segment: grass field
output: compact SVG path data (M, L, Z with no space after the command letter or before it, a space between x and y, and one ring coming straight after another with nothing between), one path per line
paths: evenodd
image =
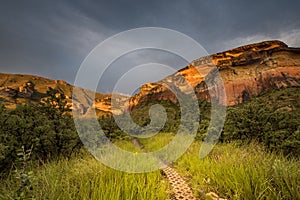
M194 189L195 195L200 198L206 193L213 192L224 198L233 199L284 199L300 199L300 161L297 159L288 159L282 155L268 152L263 149L260 145L253 143L243 146L238 145L234 143L216 145L212 152L205 159L199 159L199 153L201 142L194 142L185 154L173 164L175 169L185 177ZM141 140L145 147L149 149L158 149L171 140L174 134L162 134L151 138Z
M103 165L87 153L85 151L82 155L68 159L61 159L33 169L33 175L28 184L33 188L31 190L25 186L21 189L25 193L23 198L18 199L49 199L53 200L62 199L60 200L85 199L87 200L92 199L97 200L101 199L105 200L112 199L122 199L127 200L132 199L159 199L163 200L168 199L168 184L159 171L141 174L131 174L114 170ZM13 171L7 180L1 180L0 195L0 199L16 199L16 193L20 188L19 184L21 180L15 178L15 174ZM127 142L118 142L119 146L125 149L134 151L135 147Z
M258 144L252 143L245 146L239 146L235 143L223 144L218 144L210 154L205 159L199 159L200 142L194 142L185 154L173 164L174 168L184 177L192 187L196 196L202 198L204 193L213 192L217 193L221 197L229 199L300 199L300 161L295 159L288 159L281 155L267 152ZM51 162L38 167L35 166L30 183L32 190L27 190L27 197L33 197L37 199L101 199L105 200L110 199L138 200L169 199L170 189L168 183L158 170L150 173L132 174L117 171L109 168L101 164L86 153L82 155L69 159L63 159ZM19 187L19 180L15 178L14 171L8 178L1 181L0 196L1 199L14 199L16 192ZM141 139L140 141L149 151L158 149L168 143L172 138L174 134L161 134L149 139ZM128 141L117 141L117 145L123 148L135 152L140 151Z

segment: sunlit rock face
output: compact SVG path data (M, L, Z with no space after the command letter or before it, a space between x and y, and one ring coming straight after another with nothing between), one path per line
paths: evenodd
M219 98L214 85L207 85L208 82L212 83L215 78L214 74L218 71L223 82L226 95L226 105L235 105L247 101L263 92L276 88L287 87L300 86L300 48L293 48L289 47L284 43L280 41L267 41L259 43L253 44L240 47L227 51L200 58L191 62L188 66L180 70L176 73L156 83L147 83L140 88L140 93L132 97L129 104L130 110L139 103L155 99L160 100L170 100L177 104L177 99L173 92L168 89L164 83L171 83L183 92L187 92L192 87L197 97L209 100L212 98Z

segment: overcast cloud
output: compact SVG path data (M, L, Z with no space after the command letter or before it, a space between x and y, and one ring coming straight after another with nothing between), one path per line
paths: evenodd
M205 48L208 53L215 53L245 44L273 39L279 39L291 46L300 46L300 2L295 0L277 1L267 0L263 1L221 0L175 0L165 1L159 0L144 1L140 0L126 1L67 0L51 1L26 0L26 1L11 0L1 2L0 11L0 66L1 72L34 74L55 79L63 79L72 84L80 65L91 50L102 41L111 36L125 30L141 27L162 27L177 30L193 38ZM123 61L117 62L107 71L98 88L102 92L110 92L114 84L125 70L129 70L131 65L150 63L151 58L155 58L165 65L169 65L176 70L182 68L187 62L171 54L161 54L156 51L145 51L143 52L135 52L129 56L125 56ZM153 81L159 77L154 74L166 75L166 68L151 67L154 73L146 72L153 76Z

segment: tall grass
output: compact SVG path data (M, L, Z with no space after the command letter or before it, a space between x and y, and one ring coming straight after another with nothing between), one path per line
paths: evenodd
M135 174L131 174L114 170L101 164L93 158L87 155L82 158L62 159L46 164L38 169L35 170L34 177L35 177L32 186L33 190L32 192L34 199L51 199L55 200L59 199L66 200L70 199L103 200L113 199L136 200L161 199L162 200L168 199L168 195L166 192L168 189L168 183L163 178L159 171L149 173ZM0 199L12 199L17 188L17 184L12 174L11 178L6 180L1 183L0 192Z
M166 185L161 180L161 176L159 173L137 174L130 174L113 170L103 166L97 161L93 159L84 160L60 161L57 163L52 163L38 174L39 179L38 188L39 192L38 199L45 199L46 197L50 199L126 199L166 199L165 191Z
M197 195L200 196L204 193L212 191L223 197L234 199L283 199L300 199L300 161L295 159L288 159L281 155L276 155L265 151L257 144L253 143L243 147L239 147L233 143L229 144L219 144L214 149L205 159L199 159L199 151L201 143L194 143L185 155L184 155L175 163L175 167L184 175L190 178L190 181Z
M142 138L138 140L144 145L146 151L155 151L160 149L165 146L174 138L175 134L171 133L160 133L150 138Z
M263 149L260 145L253 143L243 146L239 146L235 143L223 144L218 144L208 156L203 159L199 159L200 142L194 142L184 155L176 161L173 165L176 170L186 178L191 185L197 197L202 198L204 193L213 192L224 198L233 199L276 199L300 199L300 161L297 159L289 159L279 154L270 153ZM61 159L30 170L34 170L34 177L31 182L33 190L31 193L35 199L98 199L102 200L111 199L135 199L137 200L168 199L169 188L167 180L164 179L159 171L149 173L133 174L126 173L114 170L103 165L86 153L71 159ZM140 139L140 141L145 147L147 151L152 151L160 149L172 140L175 134L159 134L149 139ZM9 178L1 181L0 194L0 199L11 199L18 188L18 182L14 177L13 173ZM131 141L116 141L115 144L124 149L134 152L142 152L138 148L134 147Z
M204 159L199 159L199 153L201 142L194 142L184 155L173 164L177 171L187 178L194 190L197 197L202 198L206 192L214 192L223 197L230 199L268 199L272 200L281 199L300 199L300 160L291 158L289 159L282 155L268 152L260 145L256 143L251 143L245 146L241 146L235 143L221 144L216 145L211 153ZM156 150L162 147L172 140L174 134L160 134L150 139L144 139L140 140L146 148L150 151Z

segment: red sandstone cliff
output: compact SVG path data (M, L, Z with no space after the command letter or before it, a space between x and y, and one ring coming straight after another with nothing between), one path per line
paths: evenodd
M140 93L135 95L130 99L129 108L131 109L139 103L144 101L155 100L170 100L175 103L178 101L173 92L163 85L165 83L171 83L175 85L183 92L187 92L187 83L193 88L198 98L211 99L211 95L209 95L208 89L205 81L213 81L215 78L214 74L217 69L223 81L226 94L226 105L234 105L246 101L261 93L275 88L300 86L300 48L292 48L279 41L267 41L259 43L253 44L240 47L227 51L200 58L191 62L188 66L180 70L176 73L156 83L150 83L143 85L140 89ZM217 92L213 93L218 98Z

